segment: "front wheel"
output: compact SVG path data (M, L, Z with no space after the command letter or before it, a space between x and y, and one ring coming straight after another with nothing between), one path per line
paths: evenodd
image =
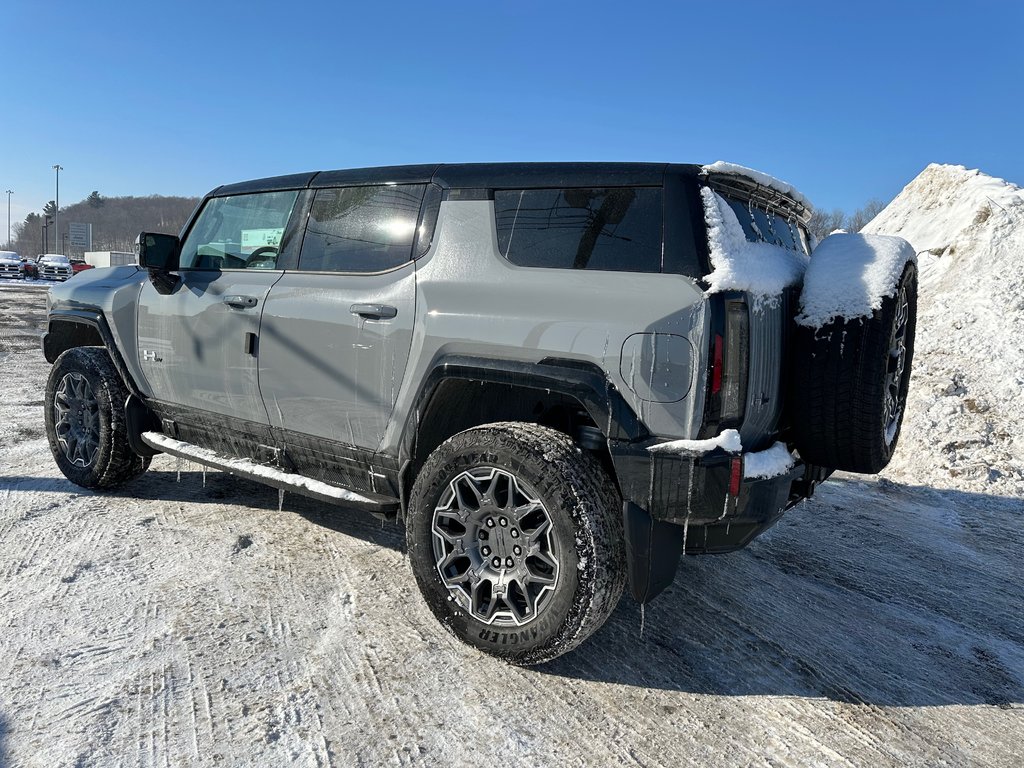
M46 387L44 420L51 451L60 470L73 483L89 489L102 490L115 488L146 471L151 459L135 454L129 446L125 418L125 404L129 395L106 349L99 347L82 347L68 350L61 354L54 363Z
M406 534L412 567L423 597L441 624L464 642L519 665L546 662L576 647L603 624L617 603L626 579L619 496L600 464L561 432L526 423L496 423L461 432L444 443L428 458L412 488Z

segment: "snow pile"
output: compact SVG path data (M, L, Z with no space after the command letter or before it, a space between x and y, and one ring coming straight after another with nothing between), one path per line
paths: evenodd
M648 451L658 453L705 454L719 448L732 453L740 453L742 450L741 435L736 429L726 429L714 438L699 440L682 439L658 444L648 447Z
M786 473L795 466L795 460L784 442L777 442L769 448L765 450L748 454L744 458L744 479L764 479L777 477Z
M963 166L928 165L863 231L869 233L898 235L908 240L919 255L920 281L916 350L908 405L896 454L885 475L905 481L1024 497L1024 234L1024 192L1014 185Z
M801 296L800 313L796 320L801 325L818 328L837 318L851 320L862 317L870 318L874 310L881 308L883 298L894 295L905 265L909 261L916 261L916 252L906 240L893 236L840 233L834 233L824 239L814 251L805 275Z
M760 171L740 165L720 160L702 167L702 171L705 175L713 173L728 175L738 175L743 176L763 186L779 191L808 208L812 208L808 199L792 185Z
M748 291L757 299L779 296L786 287L799 283L807 267L808 259L802 254L769 243L748 241L734 212L723 198L708 187L703 187L701 191L707 225L712 272L705 278L709 285L709 293L733 290Z

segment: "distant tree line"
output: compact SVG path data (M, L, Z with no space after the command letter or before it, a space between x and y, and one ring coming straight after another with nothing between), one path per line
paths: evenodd
M872 199L852 214L848 215L843 210L836 208L831 211L815 210L807 226L815 238L819 241L837 229L842 229L848 232L858 232L886 207L886 203L876 199Z
M59 214L60 232L56 232L53 219L56 208L54 201L48 202L41 213L29 213L23 222L13 225L11 248L24 256L34 256L46 252L61 252L61 238L65 238L64 253L70 256L80 256L86 249L71 245L69 228L71 223L92 224L92 250L133 251L136 236L142 231L178 233L198 203L200 198L152 195L139 197L106 197L94 191L82 201L61 208Z

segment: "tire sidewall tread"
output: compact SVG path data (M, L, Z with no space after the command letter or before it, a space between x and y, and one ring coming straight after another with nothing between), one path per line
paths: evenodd
M47 381L44 404L44 420L50 449L61 472L73 483L92 490L107 490L116 488L145 471L150 465L150 457L142 457L132 451L128 442L125 409L128 392L105 347L77 347L64 351L54 363ZM85 377L97 400L99 422L99 449L95 461L88 467L80 467L67 460L56 438L54 410L53 406L56 390L64 376L69 373L78 373Z
M485 652L522 665L543 663L576 647L601 626L617 604L625 582L625 557L618 494L601 465L562 432L528 423L508 422L479 426L453 436L432 453L418 475L410 497L407 536L411 567L428 606L443 626L461 640ZM437 574L431 535L433 509L450 481L462 471L480 465L504 467L531 486L545 504L559 542L559 586L537 618L519 627L491 627L467 614L451 597Z

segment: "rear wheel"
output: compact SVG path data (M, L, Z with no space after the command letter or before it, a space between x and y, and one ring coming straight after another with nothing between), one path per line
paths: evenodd
M532 424L500 423L467 430L449 439L431 455L417 477L410 499L407 533L411 564L422 594L441 624L463 641L493 655L522 665L548 661L574 648L602 625L618 601L626 578L618 494L600 465L562 433Z
M101 347L81 347L64 351L55 362L47 382L44 416L49 444L57 465L68 479L82 487L99 490L115 488L146 471L151 459L134 454L129 445L125 420L125 408L128 392L106 350Z
M906 264L894 294L883 299L881 307L866 319L836 320L820 328L797 327L793 359L792 388L793 439L803 460L817 465L858 473L877 473L887 465L895 450L905 410L913 355L916 322L917 266L911 262Z

